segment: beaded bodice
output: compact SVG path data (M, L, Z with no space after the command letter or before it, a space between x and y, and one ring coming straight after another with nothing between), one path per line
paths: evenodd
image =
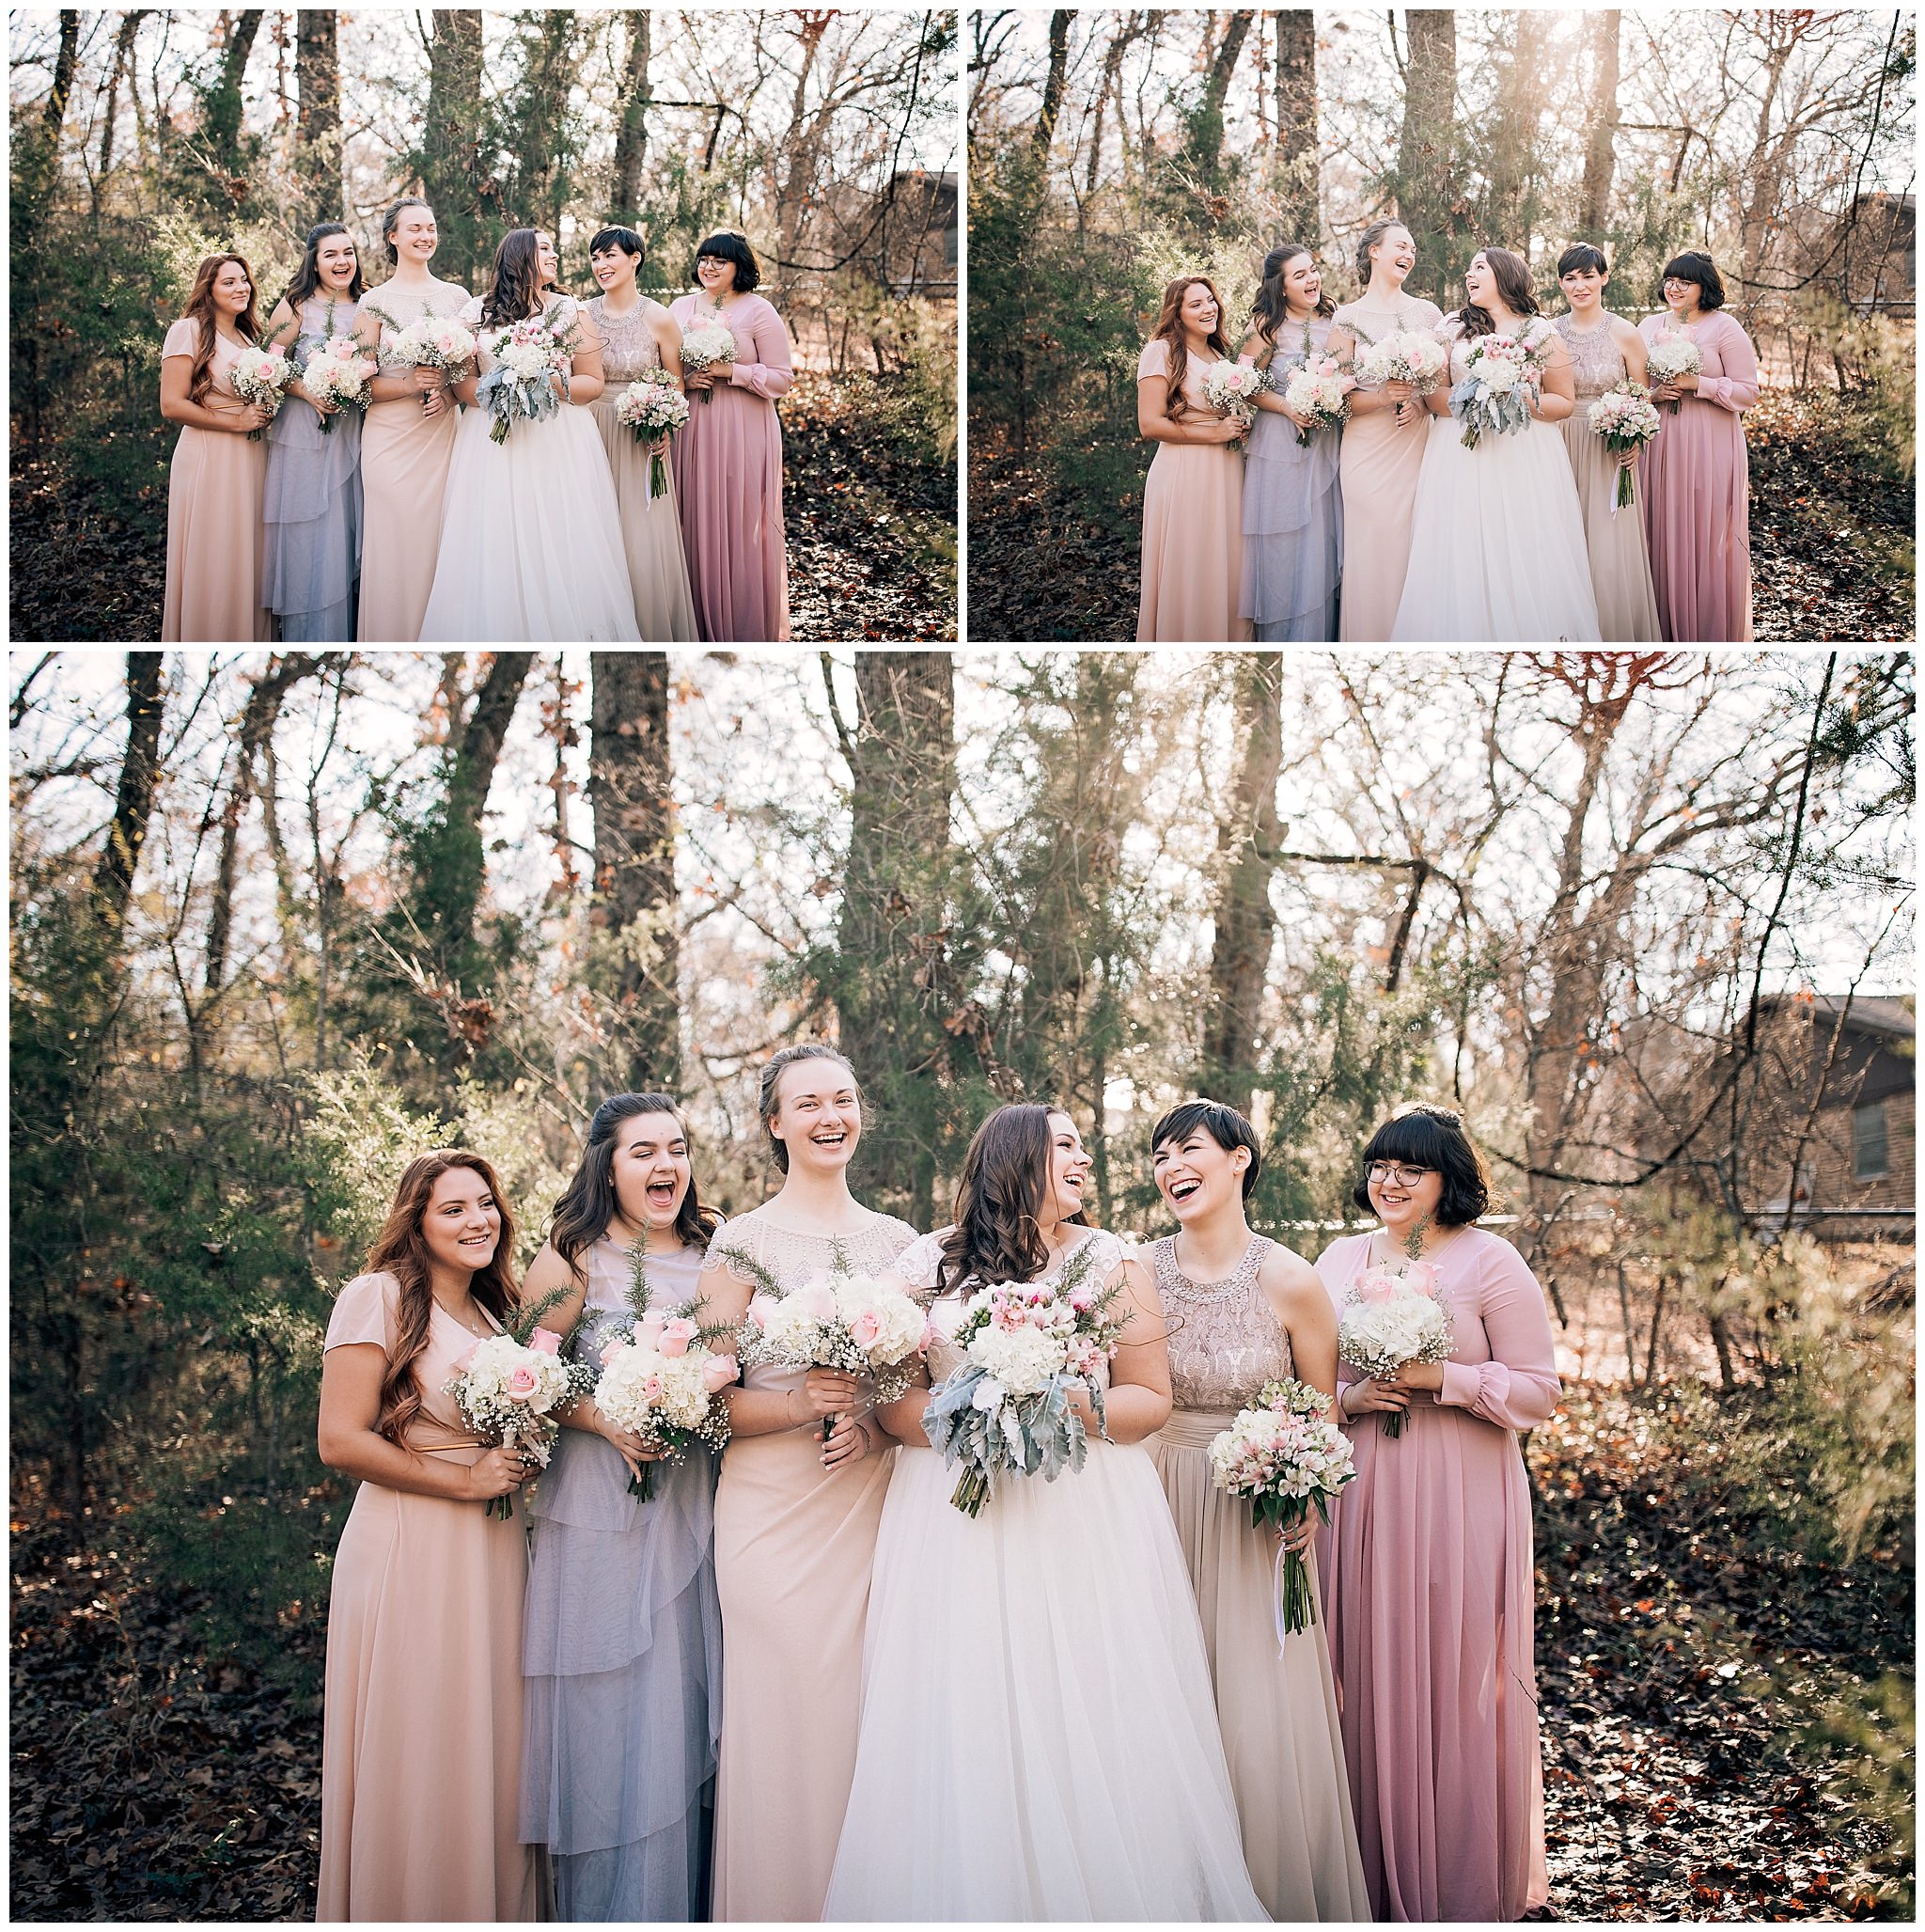
M1255 1235L1231 1275L1219 1282L1195 1283L1178 1267L1175 1236L1157 1240L1150 1249L1156 1284L1167 1321L1169 1366L1175 1405L1185 1409L1233 1410L1253 1403L1266 1381L1294 1374L1289 1337L1260 1286L1258 1275L1273 1244L1266 1236Z
M1580 399L1595 398L1623 382L1627 370L1622 353L1613 339L1609 314L1589 329L1578 330L1568 314L1555 318L1555 325L1570 352L1576 397Z
M638 379L645 370L662 367L659 348L649 325L647 306L639 303L627 315L617 315L606 308L604 297L591 298L585 306L601 338L604 377L610 391Z

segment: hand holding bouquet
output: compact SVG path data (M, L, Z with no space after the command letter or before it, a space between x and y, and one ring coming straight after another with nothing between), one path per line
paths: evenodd
M1283 401L1307 421L1293 426L1299 446L1307 447L1316 432L1340 428L1350 416L1349 383L1338 362L1327 355L1317 355L1291 370L1283 388Z
M556 1412L587 1386L587 1373L560 1359L560 1336L534 1326L532 1317L525 1317L525 1340L511 1329L478 1341L464 1358L456 1375L444 1386L444 1392L453 1396L466 1423L491 1447L515 1448L545 1469L558 1427ZM512 1496L492 1498L486 1506L489 1516L511 1517Z
M617 421L630 428L637 443L655 444L688 423L691 406L672 376L664 369L651 369L628 385L616 403ZM666 494L668 483L663 450L651 448L647 485L649 500Z
M1644 387L1627 382L1602 394L1589 405L1588 419L1590 432L1604 439L1606 448L1615 454L1637 449L1658 434L1661 426L1657 411ZM1620 463L1611 513L1634 502L1633 466Z
M231 370L230 381L235 393L244 402L268 409L271 415L277 410L287 385L295 373L293 366L281 352L250 347L241 352ZM248 440L261 440L266 425L247 431Z
M359 344L351 338L333 338L320 344L309 356L301 372L302 386L317 403L326 402L330 408L317 408L322 434L331 433L337 410L364 410L368 404L373 366Z
M1450 390L1449 413L1463 424L1461 440L1463 448L1475 449L1485 433L1512 433L1529 428L1532 401L1540 390L1550 353L1546 338L1531 344L1520 337L1494 334L1477 338L1469 349L1465 379Z
M461 322L424 314L396 333L391 348L392 356L399 361L446 371L451 381L458 379L474 360L477 345L473 334ZM421 398L425 409L428 395Z
M1441 1362L1449 1359L1455 1339L1450 1313L1435 1296L1437 1275L1434 1264L1414 1260L1401 1274L1375 1265L1365 1268L1352 1284L1339 1316L1338 1359L1374 1379L1387 1379L1410 1362ZM1388 1411L1384 1415L1383 1433L1388 1439L1400 1437L1408 1416L1402 1411Z
M1268 373L1250 365L1224 359L1215 364L1205 375L1203 385L1206 401L1224 416L1247 427L1255 421L1255 398L1273 385Z
M1392 382L1409 384L1416 397L1422 398L1433 392L1448 370L1448 353L1433 335L1416 330L1398 330L1378 342L1362 345L1354 357L1353 369L1359 382L1377 388Z
M736 343L731 330L721 322L708 322L683 332L680 354L683 369L700 373L735 360ZM702 386L699 391L705 403L713 402L713 387Z
M1681 333L1667 333L1648 348L1647 371L1651 387L1654 389L1674 383L1679 376L1686 373L1696 376L1702 369L1702 354L1695 341ZM1680 411L1682 397L1673 397L1663 405L1674 416Z
M716 1398L736 1379L740 1369L735 1356L714 1353L702 1343L700 1328L691 1315L667 1316L651 1312L642 1314L630 1340L614 1340L602 1351L602 1372L594 1390L595 1406L603 1417L643 1439L665 1460L681 1464L698 1442L720 1450L728 1440L730 1422L728 1406ZM651 1465L644 1464L639 1475L631 1474L629 1488L640 1500L651 1492Z
M570 392L570 376L576 334L572 318L557 308L553 314L524 319L492 338L487 346L495 365L477 382L476 401L489 409L492 418L490 440L504 445L515 420L538 421L556 414Z
M1255 1521L1287 1532L1300 1526L1313 1507L1327 1525L1329 1500L1355 1475L1351 1444L1326 1414L1328 1403L1321 1391L1300 1381L1286 1379L1265 1385L1257 1406L1240 1410L1229 1427L1213 1437L1208 1449L1216 1487L1250 1499ZM1279 1601L1273 1605L1280 1648L1287 1632L1305 1630L1317 1620L1308 1570L1301 1552L1280 1547L1274 1580Z

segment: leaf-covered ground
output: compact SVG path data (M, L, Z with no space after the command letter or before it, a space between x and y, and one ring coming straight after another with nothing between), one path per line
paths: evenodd
M1755 635L1760 641L1905 641L1915 637L1914 487L1881 475L1837 434L1828 398L1769 389L1745 418L1749 455ZM1140 485L1118 501L1092 503L1090 492L1067 486L1046 460L1013 457L992 431L972 429L969 509L969 625L972 641L1038 640L1129 642L1135 639L1140 569Z
M1874 1550L1847 1568L1810 1560L1718 1481L1714 1450L1659 1407L1581 1389L1530 1442L1539 1558L1538 1635L1553 1915L1564 1919L1898 1917L1910 1867L1852 1802L1855 1753L1792 1749L1823 1698L1853 1680L1912 1668L1914 1617L1908 1556ZM90 1525L86 1554L70 1553L31 1496L17 1495L13 1535L11 1911L17 1919L311 1919L318 1856L322 1623L319 1602L267 1609L290 1687L210 1649L196 1592L165 1586L111 1521Z
M925 459L896 427L873 383L804 375L782 407L785 443L785 515L790 555L792 631L797 641L951 641L956 636L955 467ZM14 642L153 641L159 638L164 594L167 501L164 473L139 496L97 489L48 463L15 460L10 478L10 634ZM164 462L171 436L157 450Z

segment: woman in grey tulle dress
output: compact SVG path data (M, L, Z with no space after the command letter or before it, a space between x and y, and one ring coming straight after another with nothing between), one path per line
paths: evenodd
M721 1627L712 1567L713 1457L699 1449L683 1464L655 1463L649 1499L633 1495L629 1478L649 1457L644 1444L602 1417L587 1395L577 1401L527 1511L534 1525L523 1647L525 1698L521 1837L551 1850L557 1918L566 1921L696 1921L707 1916L713 1778L718 1742ZM703 1250L719 1216L698 1204L681 1114L665 1095L621 1093L603 1103L592 1119L583 1162L556 1204L549 1240L528 1271L524 1302L566 1290L542 1323L564 1331L583 1315L571 1350L591 1366L634 1316L632 1251L639 1242L649 1309L678 1313L693 1303Z
M283 641L340 642L355 639L363 505L360 469L361 413L314 401L296 380L267 432L268 455L264 488L261 604L275 614ZM326 221L309 229L301 269L269 321L268 341L302 369L325 340L352 336L365 290L356 245L344 225Z
M1247 443L1243 502L1243 573L1238 614L1251 620L1255 642L1333 641L1338 637L1338 592L1342 565L1342 501L1339 484L1340 432L1320 431L1305 447L1297 438L1298 420L1278 393L1267 391L1256 398L1258 414ZM1280 390L1290 369L1326 353L1336 307L1322 292L1317 262L1306 247L1286 242L1264 259L1252 323L1240 348L1239 360L1271 371Z

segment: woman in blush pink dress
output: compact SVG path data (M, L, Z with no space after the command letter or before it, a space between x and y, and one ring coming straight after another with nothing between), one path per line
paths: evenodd
M1338 1410L1353 1438L1357 1475L1336 1502L1322 1578L1355 1821L1373 1917L1381 1921L1512 1921L1547 1901L1541 1748L1532 1641L1533 1562L1529 1489L1518 1437L1553 1414L1561 1392L1542 1292L1514 1248L1473 1225L1490 1201L1484 1166L1455 1112L1421 1104L1401 1109L1370 1139L1354 1199L1379 1216L1381 1229L1333 1242L1317 1269L1338 1304L1367 1264L1400 1269L1421 1261L1455 1327L1448 1361L1403 1364L1394 1378L1372 1381L1339 1364ZM1405 1414L1401 1435L1386 1437L1380 1417Z
M1138 642L1225 642L1248 640L1251 623L1237 614L1242 574L1244 460L1236 446L1250 425L1220 415L1206 400L1202 384L1213 367L1235 357L1222 332L1222 306L1213 284L1204 276L1187 275L1174 278L1164 290L1157 324L1138 361L1138 432L1158 445L1145 486L1141 589L1137 635Z
M696 264L700 291L677 298L669 311L685 335L699 325L723 324L736 339L733 360L682 374L692 405L689 424L672 439L672 467L698 634L704 641L780 641L790 637L783 501L782 439L775 401L792 387L792 345L781 316L756 290L760 273L752 249L742 235L720 231L701 243Z
M1756 349L1743 328L1722 310L1724 291L1711 256L1693 250L1667 263L1663 289L1667 314L1648 317L1638 327L1648 348L1680 334L1697 344L1703 367L1651 390L1663 415L1663 428L1640 456L1644 514L1662 635L1667 642L1745 641L1753 637L1746 448L1740 415L1759 400Z

